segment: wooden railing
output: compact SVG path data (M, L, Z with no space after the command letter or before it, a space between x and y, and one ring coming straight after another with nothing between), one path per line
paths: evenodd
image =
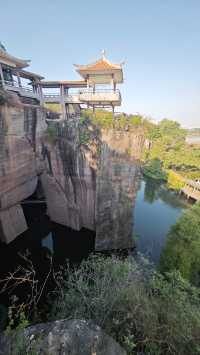
M95 92L92 90L83 90L73 94L64 94L63 97L58 93L54 93L44 94L44 98L46 102L60 102L63 98L66 103L70 103L70 102L74 103L95 102L104 102L121 103L121 95L119 90L113 91L115 90L96 90Z
M31 87L25 86L19 86L18 82L14 80L12 81L5 81L5 79L3 83L1 80L1 84L5 84L3 85L9 87L14 88L12 87L24 90L29 92L33 92L33 89Z
M184 179L185 184L184 187L180 190L189 198L191 198L197 201L200 201L200 182L195 181L187 179Z
M119 91L120 90L94 90L96 91L90 90L86 90L88 91L80 91L79 96L80 101L87 102L121 102L121 95Z

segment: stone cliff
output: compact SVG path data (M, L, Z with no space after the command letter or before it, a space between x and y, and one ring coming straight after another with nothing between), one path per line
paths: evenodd
M40 135L45 125L44 115L40 107L34 102L23 103L17 95L12 94L1 93L0 118L0 240L9 243L15 238L27 229L26 221L21 207L20 202L31 195L36 189L38 178L38 171L37 156L39 156L40 143Z
M133 207L138 186L139 168L137 161L140 157L145 140L142 134L130 132L112 130L108 131L97 129L87 120L77 117L67 121L50 121L46 129L45 115L42 109L34 102L21 102L18 97L14 97L14 104L3 103L0 107L0 239L7 244L27 229L26 221L20 203L35 192L39 178L42 183L47 205L47 213L52 221L79 230L83 227L96 231L96 250L119 249L132 247L133 242L132 233Z
M140 171L139 165L136 160L141 156L142 150L144 143L144 136L125 132L120 132L115 130L109 131L100 130L95 127L89 122L78 119L52 125L55 136L54 144L45 143L45 155L46 167L45 172L42 176L42 183L44 187L47 200L48 212L51 219L56 222L70 227L74 229L79 230L83 227L96 231L96 237L95 250L106 250L131 248L133 245L132 230L133 232L133 208L137 190ZM129 148L129 157L127 157L127 149Z
M45 140L43 152L43 156L45 160L46 168L44 173L41 178L47 202L48 214L53 221L70 227L76 230L79 230L84 227L95 231L95 213L96 191L97 152L98 143L98 136L93 127L87 127L87 131L81 124L79 118L75 118L72 120L64 121L61 123L52 123L49 127L55 136L55 140L53 144L48 142L48 136ZM88 140L90 135L90 145L88 145L87 138Z

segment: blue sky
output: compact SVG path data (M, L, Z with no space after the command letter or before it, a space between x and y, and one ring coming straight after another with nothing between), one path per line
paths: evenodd
M43 75L48 79L76 79L79 75L74 71L73 63L84 64L94 61L100 56L102 48L106 50L108 59L114 62L120 62L125 61L124 70L125 81L121 88L123 99L123 104L120 110L132 113L138 112L158 120L165 117L177 120L185 126L190 127L200 127L200 0L98 0L78 0L74 1L62 0L31 0L5 1L1 0L0 39L11 54L32 60L31 70Z

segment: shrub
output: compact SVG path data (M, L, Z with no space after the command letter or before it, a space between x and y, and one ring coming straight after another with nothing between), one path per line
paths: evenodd
M150 177L150 178L162 181L162 180L165 181L167 180L167 176L166 172L162 169L162 162L158 159L153 159L148 162L148 164L144 167L143 171L145 176Z
M184 187L184 181L182 177L178 174L175 172L171 170L169 170L168 173L167 184L170 189L173 189L178 191L180 190L182 190L180 189Z
M192 283L200 287L200 204L195 204L190 208L184 212L184 213L172 227L168 235L167 242L165 247L161 255L160 266L160 271L168 271L179 270L182 276L187 279Z
M44 133L44 137L49 144L54 145L55 145L55 144L57 140L57 131L55 126L51 125L51 126L49 125Z
M169 274L165 277L156 273L152 275L147 272L149 266L138 266L134 261L122 260L118 258L90 257L88 261L83 261L79 269L71 270L67 267L61 289L54 303L50 317L54 319L63 318L76 318L91 319L117 340L127 350L128 354L180 354L185 355L199 353L200 310L199 292L187 282L177 273Z
M130 124L134 126L138 126L142 124L142 117L138 115L131 115L129 118Z

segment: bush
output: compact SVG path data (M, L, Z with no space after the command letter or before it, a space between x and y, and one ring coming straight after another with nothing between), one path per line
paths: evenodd
M130 124L134 126L138 126L142 124L142 117L138 115L131 115L129 118Z
M67 267L62 286L51 311L51 319L68 318L91 319L117 340L127 350L128 354L179 354L186 355L199 353L200 310L199 293L196 288L192 287L177 273L169 274L165 277L159 274L150 275L147 271L149 266L138 266L134 261L122 260L118 258L90 257L87 261L83 261L79 269L71 270Z
M55 144L57 140L57 133L56 126L55 128L52 124L50 127L49 125L44 133L44 136L47 142L52 145L56 145Z
M180 190L182 190L180 189L184 187L184 181L182 177L178 174L171 170L168 171L168 175L167 182L168 188L173 189L178 191Z
M152 179L160 180L161 181L165 181L167 180L167 176L166 172L162 169L162 162L158 159L152 159L152 160L148 162L148 164L144 167L143 171L144 175Z
M200 287L200 204L195 204L190 208L184 212L184 213L179 219L172 227L168 235L166 245L162 253L160 263L160 270L164 272L167 271L179 270L182 276L187 279L192 283Z

